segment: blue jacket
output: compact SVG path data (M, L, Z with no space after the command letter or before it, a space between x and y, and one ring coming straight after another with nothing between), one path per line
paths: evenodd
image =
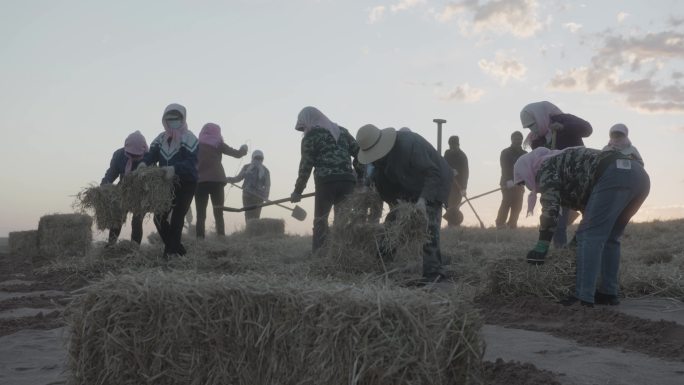
M176 174L180 179L181 182L185 182L196 183L198 179L198 172L197 168L198 156L198 140L193 133L188 130L183 135L181 139L180 144L177 148L170 148L168 142L168 138L165 132L157 136L151 144L149 152L145 155L143 161L148 165L154 165L158 163L160 167L173 166Z
M117 179L121 180L125 174L125 168L128 161L128 157L126 156L124 148L120 148L113 153L109 168L106 171L105 175L101 181L101 185L110 184L114 183ZM132 170L136 168L141 161L133 161Z

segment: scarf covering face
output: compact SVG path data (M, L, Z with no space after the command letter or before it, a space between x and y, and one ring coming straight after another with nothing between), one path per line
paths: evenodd
M337 143L340 135L340 130L339 126L331 121L320 111L314 107L309 106L302 109L299 114L295 128L298 131L303 131L305 134L315 127L323 128L330 132Z
M551 137L551 131L549 128L551 121L551 116L558 115L563 113L557 106L547 101L543 101L527 104L522 110L520 114L521 124L526 128L530 128L530 132L524 142L528 146L535 140L542 137L546 137L547 143ZM533 123L535 124L531 127L529 126Z
M165 108L162 118L162 123L165 130L165 136L162 142L162 146L167 153L173 153L180 148L181 140L183 136L188 129L187 122L186 108L180 104L172 103ZM172 111L180 113L182 121L181 127L177 129L172 129L167 126L165 116ZM167 139L171 139L170 143Z
M148 148L145 137L139 131L135 131L126 138L124 145L124 150L126 155L128 159L126 164L125 169L124 175L128 174L132 169L133 162L141 159L144 154L148 151Z
M219 125L212 123L206 123L202 128L198 138L200 143L206 144L211 146L215 148L219 148L223 142L223 139L221 133L221 129Z
M255 150L252 154L252 160L248 168L248 172L256 171L257 176L258 180L262 180L264 178L266 171L263 165L263 156L264 158L263 152L259 150ZM259 157L262 159L255 159Z
M532 216L537 199L538 188L536 180L536 175L541 167L542 163L548 159L561 153L568 149L560 150L553 150L543 147L539 147L534 150L521 156L516 162L514 166L514 183L517 184L524 181L527 188L531 191L528 197L528 205L527 216Z
M612 126L609 131L609 135L615 132L619 132L624 134L624 136L619 138L613 138L611 137L608 144L603 150L608 150L613 149L619 151L621 151L631 146L631 142L628 137L628 128L623 124L619 123Z

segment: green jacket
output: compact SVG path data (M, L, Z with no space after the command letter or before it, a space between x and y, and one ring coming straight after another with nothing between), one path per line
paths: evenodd
M299 168L299 174L295 186L295 192L301 194L304 190L313 168L315 184L342 181L356 182L356 175L352 167L351 157L357 158L359 147L356 141L345 128L340 127L340 135L336 143L330 132L323 128L315 127L305 134L301 143L301 158Z

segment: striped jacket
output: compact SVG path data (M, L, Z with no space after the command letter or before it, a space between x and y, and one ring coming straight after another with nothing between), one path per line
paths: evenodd
M153 165L158 163L160 167L169 166L173 166L175 170L175 174L179 177L181 182L185 182L196 183L198 179L198 172L197 168L198 156L198 146L199 142L193 133L188 130L182 136L179 147L171 148L168 143L168 137L164 131L154 139L150 146L149 152L145 156L143 160L147 165Z

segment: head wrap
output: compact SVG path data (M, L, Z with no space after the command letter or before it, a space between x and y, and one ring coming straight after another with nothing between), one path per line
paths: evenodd
M547 101L543 101L527 104L521 111L520 115L521 123L524 128L529 128L530 132L525 140L525 144L528 145L537 138L546 137L548 143L551 135L551 130L549 129L551 121L551 116L562 114L562 111L555 105Z
M609 135L615 132L619 132L624 134L624 136L617 138L613 138L611 137L607 146L605 146L603 150L614 150L621 151L631 146L631 142L628 137L628 128L623 124L619 123L612 126L609 131Z
M323 128L330 132L336 142L339 138L340 134L340 130L339 126L331 121L320 111L314 107L309 106L302 109L299 114L295 128L298 131L303 131L306 135L312 128L317 127Z
M536 179L536 175L541 167L542 163L548 159L561 153L566 150L553 150L543 147L538 147L530 152L519 157L514 166L514 177L513 181L516 185L523 181L527 188L531 191L528 197L528 205L527 216L532 215L536 203L538 190Z
M124 147L124 151L128 159L125 168L124 174L128 174L132 169L133 161L139 159L147 152L148 148L145 137L139 131L135 131L128 136L125 140Z
M214 123L206 123L202 128L198 138L200 143L206 144L211 146L215 148L219 148L223 142L223 139L221 135L221 130L220 126Z
M180 143L184 133L188 130L186 119L186 111L185 107L179 104L173 103L165 107L164 113L162 117L162 123L165 130L166 139L171 138L171 143L167 145L166 141L161 145L166 145L170 149L175 149L180 147ZM167 115L173 112L176 112L180 114L182 122L181 127L177 129L173 129L168 126L166 120Z

